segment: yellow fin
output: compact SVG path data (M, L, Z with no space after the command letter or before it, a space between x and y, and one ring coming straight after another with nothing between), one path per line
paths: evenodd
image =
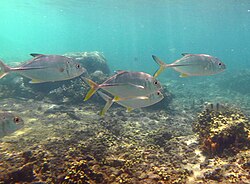
M159 65L159 69L154 73L153 77L156 78L161 74L159 73L162 73L165 69L167 66L168 65L164 63L161 59L154 55L152 55L153 60Z
M189 77L187 74L181 73L180 77L185 78L185 77Z
M153 77L156 78L165 70L165 67L164 66L160 66L160 68L154 73Z
M83 78L83 79L87 84L88 82L88 84L91 88L88 92L85 98L84 97L84 101L88 100L98 89L99 88L98 84L97 84L91 80L86 78Z
M127 112L131 112L133 109L134 108L128 107L127 108Z
M115 102L121 101L123 99L118 96L115 96L113 100Z
M41 81L36 79L32 79L32 80L28 82L32 84L39 83L43 83L45 81Z

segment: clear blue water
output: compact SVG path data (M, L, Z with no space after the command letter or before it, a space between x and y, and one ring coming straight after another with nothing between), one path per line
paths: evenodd
M145 71L149 73L153 73L157 67L151 57L152 54L156 54L167 62L171 62L179 58L181 53L185 52L194 53L205 53L219 57L223 61L227 64L229 70L245 68L250 66L250 39L249 35L250 31L250 0L179 0L159 0L155 1L147 0L93 0L89 1L85 0L38 0L34 1L20 0L0 0L0 58L8 63L30 59L29 53L62 54L66 52L87 51L99 51L103 52L109 64L112 69L124 69Z

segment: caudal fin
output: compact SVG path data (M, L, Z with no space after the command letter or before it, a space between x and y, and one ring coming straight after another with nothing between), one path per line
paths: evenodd
M99 85L92 81L92 80L85 78L82 77L83 80L87 83L88 83L88 84L91 88L88 92L84 99L84 101L86 101L99 89Z
M155 72L153 76L154 76L154 78L158 77L160 74L161 73L165 70L165 68L169 67L167 66L169 65L160 60L157 56L153 55L152 56L152 57L156 63L160 66L158 70Z
M1 68L0 73L0 79L7 75L11 69L10 68L10 67L5 64L0 60L0 70Z

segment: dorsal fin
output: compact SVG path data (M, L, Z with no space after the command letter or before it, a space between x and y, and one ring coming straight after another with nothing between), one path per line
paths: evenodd
M45 55L43 54L31 53L30 55L34 57L40 57Z
M190 55L190 53L182 53L181 55L183 56Z
M115 72L114 70L115 74L119 74L127 72L128 71L122 70L115 70Z

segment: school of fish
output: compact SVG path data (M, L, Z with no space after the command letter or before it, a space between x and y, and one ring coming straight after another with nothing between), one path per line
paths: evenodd
M164 94L162 92L162 87L160 83L156 78L167 68L172 68L180 73L180 77L199 76L204 76L213 75L222 72L226 69L226 65L217 58L206 54L190 54L184 53L182 58L179 59L170 64L167 64L154 55L152 55L153 59L159 66L159 68L153 76L144 72L118 71L101 84L98 84L86 77L80 77L91 87L83 101L86 101L94 94L97 92L106 102L106 103L103 109L100 113L100 115L104 115L112 105L113 103L117 103L130 111L134 109L150 106L159 102L164 98ZM87 73L87 70L78 62L71 58L59 55L31 54L32 59L16 67L7 66L4 62L0 60L0 79L10 73L16 73L30 79L32 84L50 82L62 81L75 78ZM15 116L11 113L7 112L0 112L0 138L17 130L23 126L23 120L19 117Z

